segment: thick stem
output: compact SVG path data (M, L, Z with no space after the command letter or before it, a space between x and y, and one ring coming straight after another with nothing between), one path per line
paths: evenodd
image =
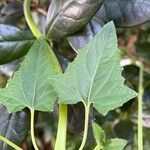
M67 125L67 116L66 118L67 114L67 105L63 104L65 105L60 104L59 107L59 117L58 128L56 141L55 146L55 150L66 150L66 141Z
M143 84L143 66L141 63L140 67L139 80L139 88L138 103L138 150L143 150L143 125L142 121L143 123L143 118L142 116L143 112L142 107L143 101L142 103L143 99L143 91L144 93Z
M66 138L67 122L67 105L61 104L59 104L59 119L58 130L56 142L55 150L65 150L66 142ZM24 10L25 18L32 32L35 36L37 38L38 38L42 35L39 30L32 17L30 9L30 2L32 1L28 0L25 0L24 3ZM54 52L51 52L51 57L52 57L54 62L56 63L54 64L58 64L55 67L57 71L57 72L62 73L62 71L56 56L55 56ZM62 143L63 147L62 145L61 149L57 149L57 148L59 145L59 141L63 141Z
M36 143L34 131L34 116L35 112L34 109L31 108L30 110L31 114L30 129L31 131L31 139L35 150L39 150Z
M16 150L24 150L22 149L18 146L12 142L0 135L0 140L4 142Z
M85 145L88 133L88 129L89 119L90 105L90 104L89 102L86 106L86 104L84 105L85 107L85 119L84 128L84 132L82 142L80 147L79 150L83 150L83 149Z
M25 0L24 3L24 12L25 18L32 32L35 36L37 38L41 36L41 32L39 30L37 26L33 20L30 9L30 6L31 0Z

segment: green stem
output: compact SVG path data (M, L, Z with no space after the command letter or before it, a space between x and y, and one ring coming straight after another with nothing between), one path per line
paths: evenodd
M41 36L41 31L40 33L39 29L33 20L30 9L30 6L31 0L25 0L24 3L24 12L25 18L31 30L35 36L37 38Z
M59 104L59 115L60 115L59 117L58 130L56 142L55 150L65 150L66 142L66 138L67 122L67 105L61 104ZM32 32L35 36L37 38L38 38L42 35L34 21L31 14L30 7L30 0L25 0L24 3L24 10L25 18ZM62 73L62 71L56 56L55 55L53 51L51 54L52 58L56 65L55 66L56 70L60 73ZM63 146L61 147L59 148L61 149L57 149L57 148L59 145L60 141L63 141L61 145Z
M39 150L36 143L34 131L34 117L35 113L34 109L31 108L30 110L31 114L30 129L31 131L31 139L35 150Z
M88 129L89 119L89 115L90 107L90 103L86 104L88 105L84 104L85 108L85 116L84 129L84 133L81 145L79 149L79 150L83 150L83 149L85 145L88 133Z
M138 103L138 150L143 150L143 125L142 121L143 123L143 118L142 116L143 112L142 108L143 94L144 91L143 86L143 66L141 63L140 67L139 80L139 88Z
M4 142L16 150L23 150L23 149L19 147L15 144L7 139L0 135L0 140Z
M59 107L59 117L58 128L56 141L55 146L55 150L66 150L66 141L67 125L67 116L66 118L67 114L67 105L63 104L65 105L60 104Z

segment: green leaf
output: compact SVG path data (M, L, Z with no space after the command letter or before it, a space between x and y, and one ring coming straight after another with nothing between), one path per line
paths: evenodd
M0 90L0 102L6 106L9 110L15 112L15 111L19 111L26 107L41 111L50 111L53 107L54 100L56 99L56 95L54 91L52 86L49 84L48 79L51 76L56 74L61 71L56 67L55 66L59 64L54 63L53 58L51 57L53 52L43 37L40 38L36 40L36 41L29 51L24 60L19 70L15 73L13 78L9 80L7 87L4 89Z
M107 141L106 146L105 145L104 150L123 150L127 143L127 141L122 139L119 139L115 138L117 139L112 139Z
M59 40L65 36L70 35L78 31L86 25L89 21L95 14L97 11L101 6L104 0L79 0L52 0L51 4L50 4L47 16L46 23L46 34L49 39L58 40ZM88 12L88 16L87 14Z
M109 111L118 107L122 105L130 99L136 96L135 92L130 89L124 85L124 80L121 75L122 69L119 64L119 52L117 46L117 40L115 28L112 22L104 26L100 32L95 36L93 40L82 49L79 52L77 57L74 62L70 64L65 73L65 74L54 77L50 79L51 84L53 85L60 98L59 101L60 103L73 104L80 102L80 101L87 105L88 104L92 104L98 111L104 115Z
M25 55L32 45L34 43L35 39L31 33L27 31L22 31L19 29L15 27L8 25L0 24L0 64L2 64L10 62L19 58Z
M105 142L105 135L104 131L98 124L94 123L92 123L93 131L95 139L97 144L103 146L103 145Z

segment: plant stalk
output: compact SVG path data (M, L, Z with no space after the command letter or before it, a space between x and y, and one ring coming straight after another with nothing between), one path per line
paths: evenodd
M84 128L84 132L82 142L80 147L79 150L83 150L83 149L85 145L88 133L88 129L89 119L90 105L90 103L86 104L88 105L84 104L85 108L85 117Z
M67 116L66 118L67 114L67 105L61 105L63 104L59 105L59 115L58 128L56 141L55 146L55 150L66 150L66 141L67 125Z
M37 38L41 36L41 31L40 33L39 29L33 20L31 13L30 6L31 0L25 0L24 3L24 12L25 18L32 32L35 36Z
M65 150L66 142L67 123L67 105L63 104L59 104L59 117L58 130L56 142L55 150ZM38 38L42 35L40 31L34 21L31 14L30 8L30 4L31 0L25 0L24 3L24 10L25 18L32 32L35 36L37 38ZM56 65L57 64L59 65L55 66L57 71L60 73L62 73L62 71L56 56L55 55L53 51L51 54L52 58L53 56L53 62L54 60ZM60 142L61 141L62 141L61 144L62 148L61 146L60 149L58 149ZM34 138L33 140L35 141Z
M4 142L16 150L24 150L9 140L0 135L0 140Z
M143 91L144 93L143 84L143 65L142 62L140 66L139 79L139 87L138 102L138 150L143 150L143 122L142 124L143 120L143 116L142 118L143 111L142 107L143 101Z
M35 113L34 109L31 108L30 110L31 114L30 128L31 132L31 139L35 150L39 150L39 149L36 143L34 131L34 119Z

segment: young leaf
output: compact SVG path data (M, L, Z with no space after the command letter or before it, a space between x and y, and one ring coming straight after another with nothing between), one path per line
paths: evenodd
M57 74L59 71L57 67L54 67L59 64L54 63L53 58L51 58L51 54L49 53L53 53L48 44L43 37L40 38L36 40L36 41L29 51L25 58L19 70L15 73L13 78L9 80L7 87L4 89L0 90L0 102L6 106L9 110L10 111L19 111L26 107L41 111L50 111L53 107L53 103L56 98L56 95L54 91L52 86L48 83L48 78L53 75Z
M22 31L19 29L15 27L8 25L0 24L0 64L2 64L10 62L19 58L25 55L30 48L33 43L34 43L35 39L31 33L27 31Z
M104 150L123 150L127 143L127 141L122 139L110 139L112 140L108 140L104 148Z
M78 31L85 25L89 22L90 19L94 16L97 11L101 6L104 0L62 0L52 0L48 12L46 24L46 34L48 38L55 40L61 40L59 39L64 37L64 36L72 34Z
M65 73L65 74L54 77L50 79L51 84L53 85L60 98L59 101L60 103L73 104L80 102L80 101L87 105L88 104L92 104L98 111L104 115L108 113L108 111L120 106L136 95L134 91L125 86L124 85L124 80L121 76L122 69L119 64L119 52L117 46L117 39L114 24L110 22L102 28L102 30L94 37L95 38L81 50L79 52L77 57L74 62L70 64Z
M121 27L125 27L138 25L148 21L150 21L150 0L106 0L100 10L97 12L96 17L100 20L104 21L106 23L112 20L113 20L116 26Z
M95 139L97 144L103 146L103 145L105 142L105 134L103 129L102 131L102 129L98 124L94 123L92 123L93 131Z
M20 144L25 137L27 135L30 128L30 117L29 111L23 110L21 112L13 113L8 113L6 107L2 105L0 105L0 135L1 135L8 139L17 144ZM4 142L0 141L0 149L3 150L11 150L14 148L12 148L6 144Z

